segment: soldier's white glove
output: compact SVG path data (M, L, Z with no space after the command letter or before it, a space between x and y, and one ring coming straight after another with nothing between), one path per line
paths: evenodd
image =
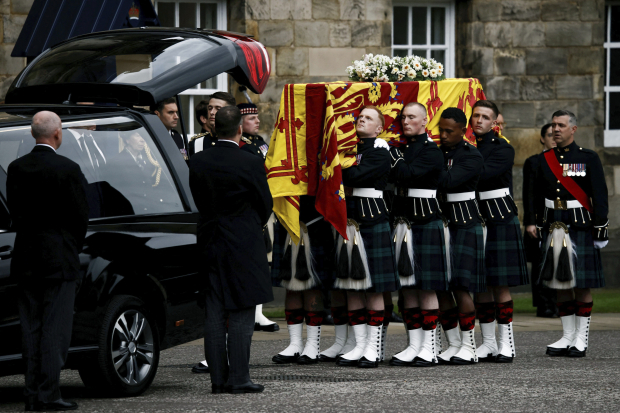
M391 167L394 168L398 162L399 162L405 159L404 158L401 151L397 148L396 147L392 147L391 149L390 147L391 163Z
M596 241L595 239L594 243L594 247L598 249L602 249L607 246L608 242L608 240L604 241Z

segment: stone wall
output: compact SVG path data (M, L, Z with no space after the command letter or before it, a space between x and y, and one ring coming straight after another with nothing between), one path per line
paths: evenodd
M0 101L3 100L10 85L16 76L26 65L26 59L11 57L12 50L24 24L25 20L34 0L0 0Z
M263 94L259 96L253 95L252 99L258 102L261 115L261 134L267 138L271 135L279 106L280 96L285 84L348 80L344 70L352 61L360 58L366 53L391 54L391 42L392 0L228 0L229 30L248 33L265 45L271 57L272 67L271 77ZM237 85L231 83L231 91L237 92ZM244 101L242 95L236 92L238 99Z

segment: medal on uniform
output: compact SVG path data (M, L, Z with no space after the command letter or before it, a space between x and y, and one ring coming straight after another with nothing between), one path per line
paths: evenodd
M356 164L359 165L361 164L362 154L358 154L357 156L356 154Z
M264 144L259 147L259 148L261 151L264 157L265 155L266 157L266 155L268 151L268 146L265 144Z
M575 176L574 168L574 164L569 164L569 167L568 176Z
M581 175L582 177L586 175L586 164L580 164L581 166Z
M565 177L567 176L568 172L567 173L568 169L568 164L563 164L562 167L563 167L563 171L562 175Z
M447 167L448 165L448 170L450 170L453 164L453 159L449 159L448 162Z

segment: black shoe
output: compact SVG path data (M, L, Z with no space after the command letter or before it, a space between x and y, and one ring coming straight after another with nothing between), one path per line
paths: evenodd
M392 366L407 367L411 366L412 362L407 362L399 359L393 356L389 363Z
M330 357L320 354L318 360L318 361L323 362L335 362L337 361L337 357Z
M546 354L553 357L561 356L565 356L568 352L568 348L557 348L547 347Z
M403 321L403 320L398 314L393 311L390 318L389 322L402 323Z
M566 356L571 357L585 357L586 355L586 350L581 351L579 350L575 347L570 347L567 351Z
M203 374L208 373L210 372L209 367L210 366L205 365L201 362L193 366L191 370L193 372L191 373Z
M489 354L487 357L479 357L478 360L480 362L495 362L496 360L496 356L493 356Z
M473 359L467 360L463 359L459 357L454 356L450 359L450 363L453 365L470 365L475 363Z
M313 359L306 355L301 355L297 360L297 364L303 365L316 364L318 363L319 359L320 358L317 358Z
M364 357L363 357L358 361L357 366L360 368L377 368L379 363L379 361L378 360L374 361L371 361L367 359Z
M341 357L336 361L336 365L339 366L352 367L357 366L358 362L358 360L351 360L345 359Z
M227 386L226 391L232 394L253 393L259 393L264 391L264 386L259 384L255 384L251 382L241 385L231 385Z
M212 393L215 394L221 394L227 392L225 385L216 385L212 384Z
M280 330L280 328L278 324L274 323L266 325L262 325L258 323L255 323L254 330L255 331L275 332Z
M513 357L509 357L501 354L498 354L496 357L495 362L498 363L512 363L513 361Z
M432 361L428 361L424 359L416 356L411 364L411 366L416 367L432 367L436 365L437 364Z
M273 362L277 364L286 364L298 362L297 361L300 355L299 353L295 353L295 355L291 356L287 356L279 354L275 355L272 359Z
M56 401L48 403L39 403L35 405L32 411L41 411L45 412L52 411L64 411L75 410L78 408L78 404L74 402L69 401L65 401L61 399L56 400Z

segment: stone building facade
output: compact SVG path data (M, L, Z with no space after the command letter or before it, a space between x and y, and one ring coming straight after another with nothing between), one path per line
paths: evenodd
M540 127L549 121L551 113L558 109L569 109L577 115L579 125L577 140L582 146L594 149L599 153L605 166L610 205L611 243L603 253L608 269L620 250L620 220L620 148L604 147L605 102L604 97L605 73L605 0L454 0L422 3L448 4L454 14L450 23L454 25L454 76L459 77L475 77L481 80L488 99L495 101L503 112L507 125L505 133L515 147L514 190L518 203L521 199L522 167L525 158L542 150L538 139ZM273 129L281 92L285 84L347 80L344 68L367 53L391 55L395 6L421 3L414 0L218 0L226 4L227 30L251 34L266 46L272 61L272 74L266 90L261 96L253 96L260 106L263 136L269 137ZM14 77L25 65L24 59L11 58L10 53L33 0L0 0L0 100ZM235 84L229 83L229 90L243 100Z

